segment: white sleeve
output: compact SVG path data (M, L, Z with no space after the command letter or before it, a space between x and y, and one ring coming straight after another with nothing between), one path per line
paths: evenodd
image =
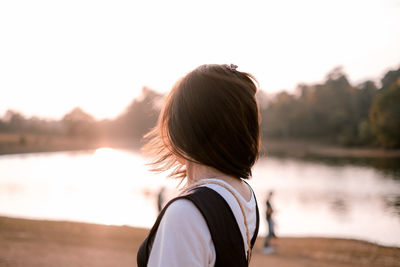
M215 250L208 227L204 218L198 209L190 200L180 199L172 203L167 209L161 221L155 237L149 258L148 267L181 267L185 266L198 267L203 267L214 266L215 262Z

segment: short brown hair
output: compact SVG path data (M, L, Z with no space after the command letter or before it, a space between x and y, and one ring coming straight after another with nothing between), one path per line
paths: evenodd
M251 175L251 168L257 160L260 146L259 121L259 113L255 95L257 91L254 77L247 73L241 72L227 66L214 64L200 66L189 73L176 83L168 96L164 107L159 117L157 126L144 137L150 139L143 149L155 159L151 163L153 171L159 171L172 170L171 177L186 177L185 167L180 158L212 167L228 175L248 179Z

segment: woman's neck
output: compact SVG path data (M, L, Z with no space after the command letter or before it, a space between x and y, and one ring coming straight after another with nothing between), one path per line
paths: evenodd
M186 163L187 181L189 185L195 183L200 180L206 178L213 178L218 177L223 175L223 173L211 167L187 161Z
M187 181L188 185L190 185L195 183L202 179L209 179L214 178L224 180L228 182L229 183L241 182L241 179L230 176L212 167L200 164L187 161L186 162Z
M242 181L242 179L230 176L214 168L204 165L187 161L186 162L187 184L185 185L190 186L204 179L211 179L213 178L222 180L233 186L248 202L251 198L251 192L247 185Z

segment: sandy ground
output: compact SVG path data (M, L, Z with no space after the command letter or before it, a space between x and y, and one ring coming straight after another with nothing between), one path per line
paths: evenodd
M68 266L83 266L87 267L96 266L136 266L136 251L149 230L124 226L120 227L70 222L61 222L29 220L0 217L0 266L30 266L34 267L39 266L44 267L57 266L61 267ZM250 267L270 266L385 266L400 266L400 248L384 247L361 241L337 239L313 238L283 238L275 240L276 253L272 255L264 255L260 253L262 244L261 238L257 241Z

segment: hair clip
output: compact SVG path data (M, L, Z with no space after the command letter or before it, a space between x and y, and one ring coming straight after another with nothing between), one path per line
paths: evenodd
M238 67L238 66L234 64L226 65L228 64L224 65L227 66L225 67L232 71L236 71Z

